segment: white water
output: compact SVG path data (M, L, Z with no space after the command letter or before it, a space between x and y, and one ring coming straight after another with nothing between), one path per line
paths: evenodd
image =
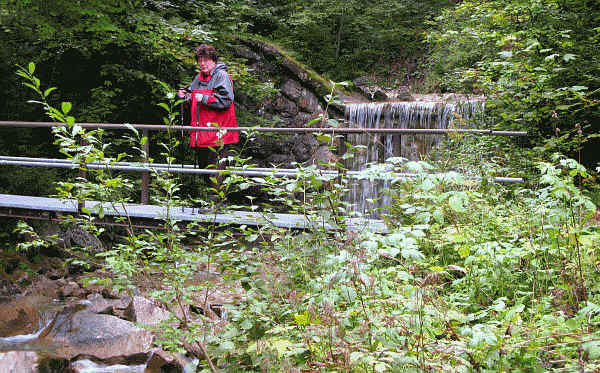
M444 129L449 127L464 128L473 114L483 111L484 106L483 101L474 100L457 103L429 102L408 102L346 104L346 119L349 127L372 128L431 129ZM350 170L363 170L370 164L381 163L391 157L402 157L412 160L419 160L441 141L445 135L428 135L422 134L404 135L353 134L348 136L348 143L355 145L365 145L366 149L355 152L354 156L347 165ZM389 182L363 180L353 184L347 200L354 205L354 210L370 217L380 216L392 200L382 192L390 188ZM380 199L372 203L367 200L377 198Z

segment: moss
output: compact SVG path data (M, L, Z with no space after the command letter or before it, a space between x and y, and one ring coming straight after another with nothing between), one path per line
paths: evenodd
M331 93L332 89L335 94L352 95L353 92L342 86L333 86L332 82L322 76L312 69L300 62L287 51L279 45L262 37L254 35L237 35L232 37L247 45L261 49L261 51L273 54L279 64L286 67L295 73L298 72L305 73L307 77L305 83L309 84L319 95L323 96Z

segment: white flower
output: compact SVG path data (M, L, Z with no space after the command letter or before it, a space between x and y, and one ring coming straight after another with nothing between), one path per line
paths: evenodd
M166 96L169 100L174 98L174 94L172 92L168 92L166 95Z

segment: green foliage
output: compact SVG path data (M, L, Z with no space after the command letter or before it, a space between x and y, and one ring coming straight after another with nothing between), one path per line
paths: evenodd
M419 1L354 1L318 0L303 2L298 1L282 3L268 0L257 0L258 10L250 15L256 24L248 30L254 33L272 38L290 50L295 51L297 58L322 74L338 81L373 72L376 66L382 66L382 76L394 75L389 72L391 63L410 61L422 54L421 34L424 21L438 14L441 8L447 6L448 2L435 0ZM404 83L408 77L404 74L395 76L398 81Z
M469 90L489 96L487 108L494 123L503 128L527 129L534 144L543 144L548 150L566 152L576 157L578 149L588 141L594 141L586 148L591 150L595 145L593 123L599 112L598 102L600 63L597 51L599 32L597 27L599 9L597 3L573 1L537 1L527 2L516 0L503 2L475 1L462 2L455 8L446 10L433 24L434 28L428 32L427 39L435 46L429 64L434 73L430 77L431 84L442 90ZM588 165L593 165L597 157L584 155Z
M233 191L259 187L270 196L264 203L248 195L250 211L261 211L266 221L281 209L304 216L308 228L301 231L267 224L258 227L190 224L185 226L173 218L171 211L188 203L182 196L180 180L152 169L154 203L168 207L162 231L136 230L126 218L123 222L128 228L124 241L102 253L87 258L111 273L110 283L121 292L142 288L172 311L172 318L155 328L158 344L171 351L194 353L211 372L220 367L228 371L307 371L388 372L437 370L452 371L492 371L594 370L599 368L600 279L598 273L600 231L595 220L596 205L575 184L590 174L580 163L559 155L524 159L533 152L506 148L508 140L493 142L451 137L444 152L429 163L390 159L387 165L373 165L364 176L380 173L382 169L416 173L415 177L392 179L393 206L387 219L390 231L385 234L372 232L366 224L349 228L350 207L343 197L352 181L343 175L344 165L334 161L315 166L299 167L296 178L266 177L242 178L225 169L210 192L220 200ZM39 96L42 109L54 120L66 124L53 130L62 153L83 169L90 160L107 164L123 158L145 159L144 137L132 129L132 148L136 155L115 153L102 131L88 131L75 124L73 104L65 102L53 106L47 101L52 91L43 89L35 73L35 64L29 64L18 73ZM121 175L102 170L87 170L90 176L59 183L60 196L83 200L95 198L125 209L133 183ZM228 320L212 320L205 315L190 314L189 304L205 308L208 295L222 289L236 289L236 301L224 307ZM157 106L164 111L163 122L172 125L178 103L169 84L158 82L154 89L169 100ZM508 175L521 174L527 166L527 185L505 186L491 182L496 166ZM94 221L105 212L85 209L72 221L93 233L100 232ZM171 164L180 142L169 132L160 150L160 158ZM199 279L200 267L218 271L223 280ZM334 136L316 135L334 149L339 140ZM232 155L232 164L244 167L252 161ZM322 172L324 168L339 171L339 175ZM332 105L336 98L331 93L326 101Z

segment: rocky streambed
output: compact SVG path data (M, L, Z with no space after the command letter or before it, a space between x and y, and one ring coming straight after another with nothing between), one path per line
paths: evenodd
M70 275L63 265L57 268L38 269L38 273L17 276L22 282L10 283L6 278L0 288L4 295L0 297L0 373L24 373L29 372L52 373L56 372L89 373L120 372L124 373L195 372L199 361L195 357L166 352L153 344L155 335L142 325L152 326L170 318L171 312L140 292L130 295L120 295L105 287L97 284L83 286L89 274ZM181 311L171 310L177 313L186 312L186 318L194 319L195 312L203 312L213 323L225 323L222 305L236 300L220 285L217 291L213 285L209 293L198 294L198 305ZM211 272L198 271L198 283L205 281L208 273L212 280L219 280L217 275ZM59 261L47 260L57 265ZM98 276L106 275L99 272L94 274Z

